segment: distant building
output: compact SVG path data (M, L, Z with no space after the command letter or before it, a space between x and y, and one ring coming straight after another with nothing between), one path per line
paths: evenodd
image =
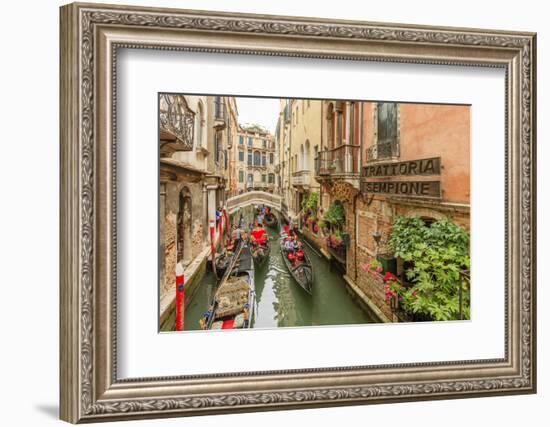
M275 189L275 138L267 130L257 126L251 126L241 125L237 135L236 152L237 160L236 164L237 184L237 192L240 194L246 191L259 190L272 193Z

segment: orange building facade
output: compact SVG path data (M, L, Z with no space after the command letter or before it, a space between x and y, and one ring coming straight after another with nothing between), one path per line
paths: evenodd
M320 183L318 212L306 212L302 214L300 225L304 235L321 250L323 254L342 269L350 289L366 307L384 321L397 321L396 314L385 299L382 276L364 273L364 267L374 259L380 260L400 277L403 272L403 264L394 258L388 243L394 221L399 216L419 217L427 224L445 217L469 232L470 226L470 107L465 105L445 105L373 102L323 101L321 138L319 150L316 154L314 177ZM320 219L343 214L341 226L334 227Z

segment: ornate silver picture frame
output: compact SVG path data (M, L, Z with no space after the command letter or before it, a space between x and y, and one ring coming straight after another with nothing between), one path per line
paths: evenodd
M361 22L89 4L72 4L61 7L60 68L61 201L60 209L60 417L71 423L299 408L530 393L536 392L536 115L536 35L532 33ZM505 275L504 357L497 359L320 368L165 377L120 379L117 374L117 302L116 116L117 51L124 48L308 58L502 68L505 73L505 143L505 208Z

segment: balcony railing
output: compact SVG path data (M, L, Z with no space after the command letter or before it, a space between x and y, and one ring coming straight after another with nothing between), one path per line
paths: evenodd
M308 187L311 183L311 171L309 170L303 170L295 172L292 175L291 184L295 186L297 186Z
M370 147L366 150L366 158L367 162L375 161L378 160L395 158L399 157L400 152L399 149L399 144L395 139L390 141L382 142L374 145Z
M247 184L247 188L250 189L264 189L269 187L271 186L272 188L274 184L268 184L267 182L263 181L252 181L254 182L248 181Z
M195 114L189 107L184 97L175 95L165 94L160 95L160 140L161 154L170 154L176 151L192 151L194 142L194 132Z
M345 144L330 150L320 151L315 161L315 168L316 176L320 177L327 176L358 176L360 171L359 166L359 145Z

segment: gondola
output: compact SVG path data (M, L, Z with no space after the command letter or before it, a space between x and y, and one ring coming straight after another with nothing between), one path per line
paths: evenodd
M287 252L284 247L284 238L282 238L280 242L281 251L284 262L290 273L296 281L307 293L311 295L312 291L313 281L313 268L310 260L306 252L303 250L304 259L295 265L288 259Z
M256 265L259 266L263 265L268 258L269 258L271 249L268 241L267 243L266 241L265 245L251 245L251 251L253 259Z
M221 279L225 274L230 263L231 263L234 254L230 252L225 252L221 253L217 253L214 262L216 271L215 272L218 279Z
M278 223L277 218L277 217L274 213L270 212L265 216L264 221L266 225L272 228L276 228Z
M250 248L247 244L241 244L238 249L236 256L230 264L215 294L212 302L208 310L203 316L200 321L200 325L202 329L210 330L231 329L247 329L252 328L255 314L254 266Z

